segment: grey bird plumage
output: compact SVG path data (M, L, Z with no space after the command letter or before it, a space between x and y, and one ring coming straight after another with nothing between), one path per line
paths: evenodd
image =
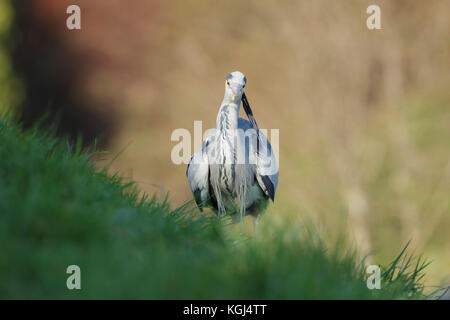
M211 130L203 142L202 148L193 154L187 168L186 173L190 187L199 208L210 207L220 216L227 214L236 222L240 221L246 215L252 215L254 219L254 225L256 234L259 219L269 203L269 199L274 201L278 180L278 170L271 146L266 137L259 129L245 94L244 89L247 79L241 72L235 71L228 75L225 82L225 94L216 119L216 128ZM241 102L250 121L239 117L239 111Z

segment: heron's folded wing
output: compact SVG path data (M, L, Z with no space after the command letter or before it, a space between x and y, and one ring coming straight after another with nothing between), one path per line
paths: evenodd
M195 199L196 203L200 210L210 201L209 192L209 183L208 179L209 175L209 166L207 154L202 149L194 153L188 165L186 172L187 177L190 187Z
M274 200L278 182L278 169L275 157L270 144L265 135L258 129L259 137L259 143L258 141L258 137L250 122L239 117L239 127L245 131L246 137L246 150L248 145L249 154L248 157L250 163L255 165L255 175L259 185L265 194Z

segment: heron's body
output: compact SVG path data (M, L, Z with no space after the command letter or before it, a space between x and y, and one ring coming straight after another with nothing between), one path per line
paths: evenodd
M256 223L267 206L270 198L273 201L278 181L278 171L270 145L263 133L258 129L251 110L243 92L246 80L245 76L239 72L233 72L227 78L225 95L217 116L216 127L205 139L201 149L192 156L186 172L191 189L199 208L210 207L220 215L229 214L236 222L245 215L250 214L254 216ZM244 107L250 121L238 117L240 105L244 98Z

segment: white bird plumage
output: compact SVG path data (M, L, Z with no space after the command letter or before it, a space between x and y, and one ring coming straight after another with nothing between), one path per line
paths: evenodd
M210 207L220 215L229 214L235 222L240 221L244 215L251 214L254 218L254 226L256 234L259 219L266 208L270 199L274 200L276 190L278 183L278 170L271 146L264 134L260 131L256 123L244 92L246 81L245 75L238 71L228 74L225 83L225 94L217 117L215 130L211 130L203 142L201 150L196 151L191 158L186 171L187 178L197 204L201 211L203 207ZM238 117L241 102L250 121Z

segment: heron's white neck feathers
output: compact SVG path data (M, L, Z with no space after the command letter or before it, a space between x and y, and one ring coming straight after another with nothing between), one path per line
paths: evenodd
M224 133L237 129L238 125L238 117L240 105L240 99L238 103L228 103L224 101L221 106L217 116L216 122L217 128L220 132Z
M242 97L242 94L240 94L236 96L234 95L232 90L230 88L226 88L225 91L224 97L222 103L222 105L227 104L235 104L240 105Z

